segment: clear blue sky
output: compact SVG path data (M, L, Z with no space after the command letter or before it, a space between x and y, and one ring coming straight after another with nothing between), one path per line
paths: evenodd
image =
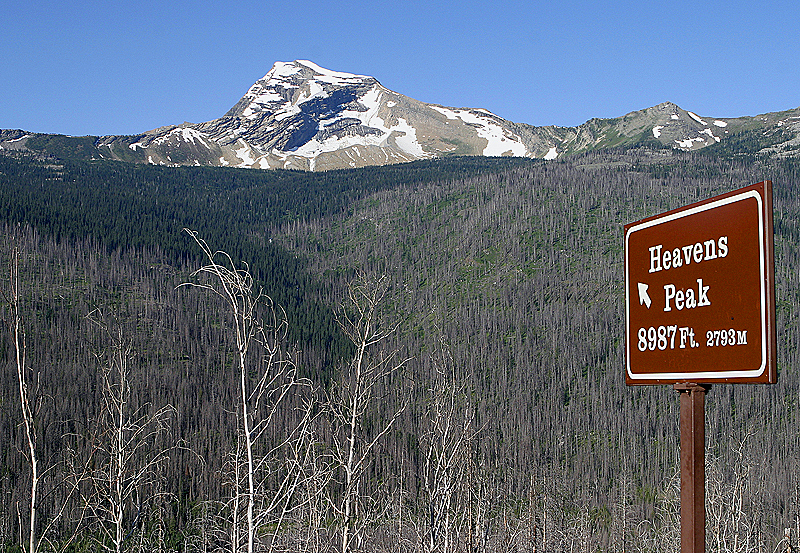
M96 0L15 2L4 0L0 22L0 127L74 135L136 134L163 125L207 121L223 115L275 62L306 58L328 69L375 76L387 88L419 100L456 107L483 107L511 121L540 125L575 126L593 117L615 117L668 100L706 117L736 117L800 107L800 4L793 1L675 1L671 2L574 0L484 2L349 1L219 2Z

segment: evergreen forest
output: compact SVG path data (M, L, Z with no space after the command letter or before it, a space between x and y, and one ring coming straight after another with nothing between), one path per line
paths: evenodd
M517 552L673 552L679 550L679 397L671 386L625 386L623 226L630 222L767 179L773 181L778 380L776 385L713 385L706 400L706 541L709 552L773 552L800 546L800 161L759 156L757 138L742 135L736 142L689 153L651 145L594 151L558 160L454 157L387 166L317 173L198 167L166 167L20 153L0 156L0 548L10 553L63 552Z

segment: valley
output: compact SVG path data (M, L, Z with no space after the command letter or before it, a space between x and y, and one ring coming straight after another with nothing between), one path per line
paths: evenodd
M798 519L798 321L798 165L794 159L764 153L777 139L759 129L693 152L652 144L592 150L553 160L518 157L448 157L373 167L315 172L137 164L57 154L73 142L50 140L46 156L20 150L0 158L0 259L5 268L19 251L20 300L32 386L37 399L37 450L48 471L39 508L42 538L60 503L71 507L47 532L54 545L81 552L99 547L109 517L80 511L80 497L90 497L90 478L68 493L80 466L108 467L110 457L91 453L105 438L95 430L108 424L103 381L121 336L129 348L130 409L151 416L170 406L162 430L130 458L131 467L142 466L158 451L157 467L121 504L130 547L156 543L169 550L229 549L233 527L246 542L244 460L233 320L215 295L183 283L198 282L192 273L208 263L185 227L253 275L255 295L262 290L286 316L285 352L290 352L299 380L258 450L265 463L258 497L275 497L285 475L304 475L279 524L262 502L258 544L263 550L341 550L343 541L357 537L363 550L513 551L527 548L674 551L677 538L678 400L671 387L625 387L622 251L624 223L766 179L774 182L778 384L771 386L714 385L707 400L709 543L777 544ZM14 551L30 486L11 333L4 335L1 411L0 540ZM381 339L364 359L391 364L368 385L357 435L362 462L352 474L340 457L347 433L340 419L360 345L347 330L360 312L352 291L380 289L375 314ZM351 475L358 477L357 516L345 514ZM254 346L250 372L270 371L262 344ZM301 427L306 441L279 441ZM303 405L314 406L304 427ZM3 305L2 320L12 321L8 304ZM2 273L3 290L11 290L7 271Z

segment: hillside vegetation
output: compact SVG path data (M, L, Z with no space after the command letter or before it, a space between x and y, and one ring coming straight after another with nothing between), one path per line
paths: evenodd
M627 388L624 383L623 224L769 178L774 183L778 382L775 386L714 385L707 400L708 550L773 551L790 528L800 529L798 322L799 166L794 160L772 161L755 156L764 140L743 135L735 152L729 142L694 153L648 148L596 151L556 162L506 158L456 158L324 173L130 165L122 163L0 157L0 260L5 268L19 250L19 311L25 333L36 455L43 468L34 533L42 550L241 550L251 541L256 550L475 551L675 551L677 542L678 398L670 386ZM29 550L31 459L20 401L13 332L4 331L0 400L0 540L10 551ZM206 257L185 227L254 276L254 287L272 298L253 312L282 331L254 342L242 371L230 305L206 287L219 285L214 273L192 274L226 257ZM242 389L263 374L281 375L262 397L275 411L254 411L266 431L252 440L260 464L257 491L249 495ZM127 390L128 436L147 436L141 445L129 440L126 475L117 479L132 490L114 501L110 432L116 425L109 406L118 391ZM362 315L372 316L380 340L365 349ZM6 269L0 282L8 299L13 285ZM14 305L4 305L3 321L13 323ZM248 502L257 496L253 506L252 534L248 534ZM348 464L348 446L360 464Z

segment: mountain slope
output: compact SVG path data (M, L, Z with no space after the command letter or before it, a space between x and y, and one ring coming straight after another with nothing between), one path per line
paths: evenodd
M163 128L134 138L109 137L100 141L99 154L125 158L128 152L119 153L121 149L141 150L148 161L155 163L176 163L172 152L181 151L177 164L192 159L198 163L267 168L286 168L312 170L381 165L452 154L533 156L538 152L529 150L530 138L515 131L514 126L484 110L458 110L425 104L387 89L372 77L329 71L307 61L297 61L290 63L277 62L264 78L255 83L240 101L221 118L202 124Z
M188 225L259 273L266 293L287 309L292 337L302 350L303 372L321 387L337 375L337 361L350 355L335 337L334 309L356 269L392 276L388 308L403 323L386 351L401 350L415 394L404 415L396 421L364 494L387 508L397 492L386 493L385 482L405 485L402 526L412 528L426 520L424 439L430 429L426 401L437 375L445 368L464 386L474 418L475 439L462 463L466 470L460 514L489 503L487 534L501 544L527 513L518 509L541 496L554 536L567 536L548 549L568 549L572 534L558 534L583 515L590 548L598 551L622 527L650 529L655 537L630 533L628 543L665 543L654 516L671 490L663 486L677 468L677 398L671 387L624 387L624 364L621 224L769 177L775 181L776 284L780 377L776 386L716 385L707 404L709 467L723 467L709 482L709 499L720 504L719 482L739 481L743 501L757 514L764 543L776 544L798 507L794 489L800 456L798 391L800 205L798 161L735 164L698 152L641 148L591 152L553 164L518 158L460 158L320 173L75 162L49 163L0 157L0 263L7 263L20 222L33 225L23 243L22 271L30 366L41 371L47 408L42 410L43 445L61 452L75 432L67 423L90 429L102 387L95 354L107 343L86 315L99 307L118 316L138 354L134 367L142 401L173 405L181 415L175 432L203 455L203 464L190 454L173 456L163 470L166 505L184 510L173 532L193 533L188 510L225 497L224 464L237 445L233 408L237 382L229 375L231 344L225 337L219 305L193 289L178 286L197 265L192 244L181 228ZM0 376L0 452L4 452L0 520L14 537L16 497L24 497L24 460L15 373L6 369ZM390 393L370 421L380 420L400 399ZM60 496L48 493L42 501L42 520ZM400 525L393 519L380 523L376 536ZM631 486L624 510L618 507L622 486ZM668 542L660 551L677 550Z
M309 61L277 62L223 117L203 123L165 126L139 135L71 138L12 131L0 131L0 150L30 150L63 158L98 158L164 165L197 165L323 170L380 165L453 155L510 156L552 159L599 148L650 144L690 151L719 143L736 133L747 132L779 133L779 140L771 140L764 153L771 156L794 156L800 144L800 109L751 117L724 119L700 116L668 102L614 119L592 119L577 127L535 126L507 121L484 109L456 108L424 103L385 88L373 77L327 70Z

